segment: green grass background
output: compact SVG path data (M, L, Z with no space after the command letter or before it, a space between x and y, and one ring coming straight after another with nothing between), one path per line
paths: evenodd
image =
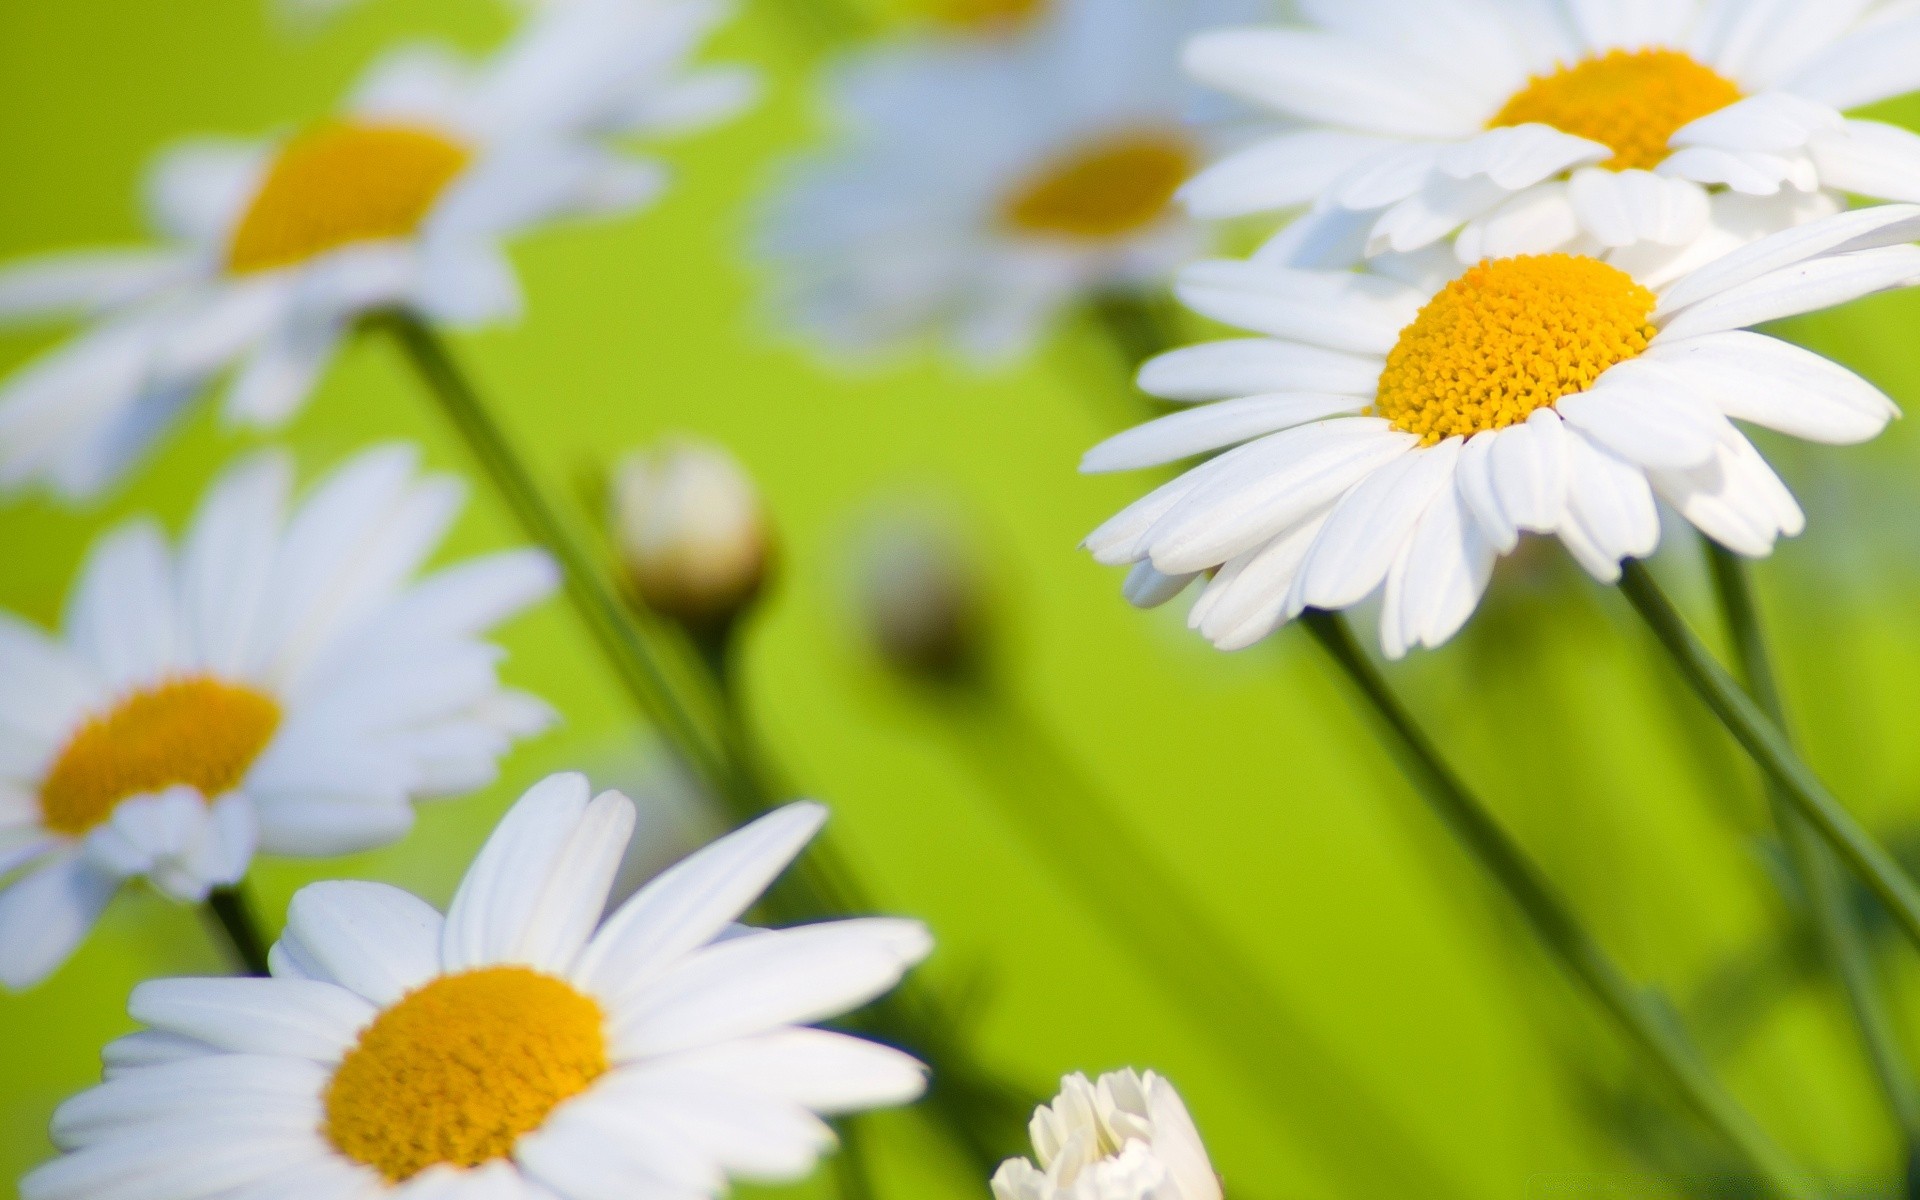
M888 909L926 918L940 939L928 976L974 994L979 1036L993 1062L1038 1093L1066 1070L1153 1066L1187 1094L1235 1200L1366 1195L1318 1149L1396 1157L1383 1131L1277 1117L1158 984L1025 852L940 723L882 677L860 653L847 616L849 537L867 514L915 496L964 514L995 574L1010 672L1026 704L1168 859L1200 900L1448 1178L1410 1181L1406 1195L1532 1196L1572 1174L1621 1179L1644 1169L1593 1107L1637 1078L1610 1031L1559 978L1417 806L1308 645L1292 631L1242 655L1219 655L1183 629L1179 612L1135 613L1075 542L1143 484L1074 474L1078 453L1119 424L1126 398L1088 330L1068 325L1031 365L983 377L925 356L851 376L825 369L765 327L744 245L748 209L778 158L821 136L810 78L821 48L798 0L766 0L726 32L717 55L762 64L771 94L748 118L668 150L677 180L662 204L640 218L540 232L515 250L530 305L522 323L456 339L456 348L557 488L666 431L696 431L732 446L762 483L781 532L782 577L746 653L752 714L794 778L834 808L833 831ZM1632 970L1683 999L1719 999L1704 1037L1733 1088L1797 1155L1840 1178L1871 1183L1896 1170L1897 1144L1834 996L1822 986L1768 986L1764 965L1786 915L1754 778L1657 663L1617 597L1575 576L1550 544L1508 562L1466 636L1392 670L1434 732ZM254 0L8 0L0 6L0 255L140 240L134 185L152 150L194 132L266 133L322 115L378 51L398 38L436 34L480 50L505 34L508 14L483 0L374 0L311 34L289 34ZM1908 422L1865 449L1804 449L1768 443L1807 503L1812 531L1759 570L1809 754L1851 806L1888 837L1920 824L1916 602L1920 449ZM510 756L496 788L430 808L403 844L345 861L260 863L254 886L276 924L291 891L314 878L390 879L443 904L490 825L525 785L553 769L585 768L604 784L628 780L640 731L567 611L554 602L506 628L507 678L552 700L566 723ZM0 1179L10 1180L51 1151L43 1132L53 1106L96 1078L99 1044L129 1029L124 999L141 978L218 971L222 961L196 914L129 890L73 962L41 988L0 999ZM176 528L210 474L246 447L202 406L145 470L98 509L74 510L26 497L0 505L0 606L51 624L91 536L125 515L155 511ZM348 349L286 436L309 477L375 439L413 439L436 467L468 472L467 459L383 341ZM1792 328L1910 403L1920 396L1914 328L1920 297L1879 298ZM942 1157L913 1124L891 1119L879 1139L883 1196L980 1196L985 1184ZM518 535L479 479L445 558L514 543ZM1884 974L1902 994L1900 1031L1916 1040L1913 955L1882 936ZM1677 536L1661 567L1703 620L1696 546ZM0 338L0 368L52 344L38 334ZM1280 1083L1313 1098L1324 1084L1303 1072Z

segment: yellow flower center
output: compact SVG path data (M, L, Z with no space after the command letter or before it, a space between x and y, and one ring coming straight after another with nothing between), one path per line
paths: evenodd
M438 1163L468 1168L510 1155L519 1137L540 1127L556 1106L584 1090L610 1067L600 1005L559 979L519 966L499 966L440 977L406 995L366 1027L333 1076L324 1098L327 1137L344 1155L378 1170L390 1182L399 1183Z
M933 0L933 16L942 24L962 30L981 32L996 32L1008 30L1023 24L1036 16L1045 8L1046 0Z
M1382 371L1374 411L1430 445L1454 435L1470 436L1524 421L1534 411L1589 388L1604 371L1643 352L1656 331L1650 321L1657 297L1621 270L1595 259L1561 253L1483 261L1443 288L1402 332Z
M340 122L323 125L290 140L279 152L234 231L228 250L228 269L236 275L298 264L349 244L405 237L414 233L445 189L472 159L469 149L430 129L393 124Z
M1613 170L1652 169L1667 157L1669 140L1680 127L1742 99L1738 85L1683 52L1667 49L1614 50L1533 78L1488 122L1489 129L1537 122L1611 147L1616 155L1601 165Z
M1191 141L1175 130L1135 129L1103 138L1060 158L1014 190L1003 203L1002 216L1007 226L1023 234L1080 240L1105 240L1123 237L1149 227L1164 215L1176 190L1198 164Z
M78 837L107 819L122 800L182 785L191 786L209 801L235 788L277 730L282 714L274 698L248 687L200 676L176 679L130 695L107 712L91 717L67 742L39 787L44 826L55 832Z

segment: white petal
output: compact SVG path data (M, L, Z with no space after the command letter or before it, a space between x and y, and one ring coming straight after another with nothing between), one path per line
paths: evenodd
M1502 512L1522 531L1551 532L1558 524L1564 510L1566 483L1566 437L1560 418L1549 408L1536 409L1525 423L1505 430L1493 446L1490 464L1492 481Z
M1844 213L1771 234L1716 259L1677 282L1661 298L1656 314L1667 318L1696 303L1778 271L1820 257L1910 242L1920 236L1920 205L1883 205Z
M231 979L164 979L145 982L134 989L129 1001L129 1014L156 1029L190 1037L227 1051L301 1057L324 1063L336 1062L375 1013L373 1006L345 988L322 982L288 979L235 978Z
M1505 191L1520 191L1583 164L1594 163L1613 157L1613 150L1604 144L1570 135L1544 124L1534 123L1488 129L1469 140L1443 149L1436 165L1442 173L1462 181L1480 175Z
M1402 330L1415 319L1425 298L1413 290L1388 279L1349 272L1312 272L1236 260L1208 260L1183 269L1174 290L1182 302L1199 314L1236 327L1286 340L1366 356L1383 356L1393 348Z
M1484 259L1559 251L1584 233L1572 201L1568 182L1554 181L1520 191L1493 211L1468 223L1457 236L1455 244L1456 256L1461 263L1476 263Z
M1920 134L1881 122L1854 119L1846 121L1840 128L1818 134L1809 147L1823 187L1894 201L1920 201Z
M1686 380L1692 390L1712 401L1729 416L1812 441L1833 444L1851 444L1874 438L1898 412L1892 401L1876 387L1845 368L1805 349L1756 333L1735 330L1661 346L1653 359Z
M1920 15L1902 12L1899 17L1868 22L1849 36L1826 48L1811 62L1783 83L1781 89L1845 111L1920 88Z
M1149 360L1139 369L1138 386L1150 394L1174 401L1200 401L1279 392L1335 393L1371 397L1376 389L1383 360L1270 339L1259 338L1216 341L1175 349Z
M671 1065L723 1080L738 1090L773 1096L820 1113L839 1113L904 1103L918 1097L926 1086L926 1066L896 1049L842 1033L810 1028L790 1028L751 1037L735 1039L672 1056Z
M1126 600L1135 607L1143 609L1156 608L1174 599L1190 585L1195 575L1170 576L1160 572L1147 560L1132 564L1122 588Z
M1704 189L1683 180L1668 179L1646 171L1610 171L1595 169L1576 172L1570 182L1570 199L1582 227L1606 247L1621 247L1645 240L1665 245L1682 245L1699 236L1709 221L1709 203Z
M1488 583L1497 554L1469 512L1458 490L1437 496L1388 575L1382 615L1382 646L1387 656L1397 658L1414 646L1436 647L1450 639L1473 613Z
M1648 557L1658 544L1661 524L1645 472L1594 443L1576 431L1569 431L1567 439L1568 463L1567 513L1560 535L1585 568L1603 583L1618 580L1622 559Z
M1292 603L1300 570L1325 524L1327 514L1323 511L1223 565L1197 600L1189 616L1189 627L1196 629L1218 649L1232 651L1254 645L1299 611Z
M1703 146L1732 151L1749 151L1778 154L1804 149L1820 130L1838 128L1843 119L1837 110L1790 93L1776 92L1750 96L1695 120L1675 131L1670 142L1675 146Z
M195 264L191 256L179 251L122 251L70 252L12 263L0 270L0 324L23 323L30 320L61 321L84 319L138 300L173 283L183 282L191 278Z
M1556 407L1561 417L1625 459L1650 468L1686 469L1709 462L1720 443L1737 436L1723 415L1656 364L1642 358L1623 363L1607 371L1590 391L1560 400Z
M574 977L599 996L620 997L633 993L690 952L714 939L748 908L818 832L827 815L823 806L803 801L783 807L718 840L662 873L615 911L582 956Z
M60 966L84 938L119 887L119 880L100 872L80 857L55 859L0 889L0 984L19 990L40 982Z
M1307 558L1295 587L1304 605L1329 610L1346 608L1358 603L1377 588L1434 496L1452 484L1461 439L1451 438L1431 447L1416 449L1380 468L1337 503Z
M1713 462L1687 472L1654 472L1649 476L1655 490L1689 521L1707 535L1735 552L1755 558L1769 554L1778 535L1795 536L1804 526L1804 517L1793 497L1749 442L1742 438L1720 446Z
M390 885L359 881L330 881L305 886L290 901L285 937L298 940L301 959L320 972L316 977L348 988L377 1006L390 1005L437 974L441 966L439 950L443 922L441 915L423 900Z
M1195 217L1217 219L1275 210L1308 203L1320 195L1333 181L1360 161L1395 143L1390 140L1329 130L1316 129L1280 135L1240 151L1206 168L1180 188L1176 196Z
M1090 473L1130 470L1171 462L1328 417L1358 412L1370 402L1354 396L1311 394L1278 394L1219 401L1161 417L1109 438L1084 454L1079 470Z
M107 535L91 552L66 620L69 640L108 686L119 690L157 681L180 663L181 650L170 555L163 532L153 522L141 520L125 525Z
M1294 29L1261 28L1219 30L1201 34L1188 41L1182 58L1187 71L1200 81L1292 116L1358 131L1416 137L1451 137L1475 128L1481 115L1455 98L1460 88L1408 56L1341 36Z
M1920 279L1920 246L1898 245L1807 261L1732 287L1674 314L1656 318L1663 338L1678 339L1742 328L1834 306L1880 291L1910 286Z
M195 1057L135 1072L89 1090L63 1103L54 1113L50 1135L61 1148L72 1149L161 1124L196 1123L203 1120L229 1125L245 1122L250 1110L261 1113L264 1123L277 1123L290 1116L316 1126L323 1118L321 1099L331 1074L322 1065L310 1061L276 1056L223 1054Z
M191 524L180 554L179 585L183 626L195 664L218 674L236 676L255 666L254 645L262 626L262 609L274 564L286 502L292 486L293 465L283 452L271 451L250 457L230 468L211 486Z

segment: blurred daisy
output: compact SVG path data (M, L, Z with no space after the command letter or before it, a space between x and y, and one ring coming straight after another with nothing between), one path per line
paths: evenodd
M1808 199L1841 191L1903 201L1920 200L1920 134L1841 113L1920 87L1920 12L1899 0L1547 0L1518 4L1495 0L1300 0L1307 26L1216 30L1191 41L1185 59L1195 77L1286 117L1288 131L1230 156L1189 183L1182 196L1197 215L1228 216L1313 204L1282 236L1274 251L1294 267L1345 266L1363 254L1417 251L1459 231L1459 262L1527 250L1684 246L1728 221L1772 232L1816 214ZM1709 195L1724 191L1745 199L1722 214L1709 207Z
M1878 389L1835 363L1746 327L1920 280L1920 206L1887 205L1834 216L1776 234L1659 284L1598 258L1560 253L1486 260L1432 292L1372 272L1312 272L1261 261L1197 263L1178 288L1185 302L1207 316L1265 335L1185 347L1148 362L1139 377L1145 391L1180 402L1214 401L1124 432L1088 452L1085 471L1144 468L1244 443L1160 487L1099 528L1086 543L1100 562L1136 564L1126 590L1141 605L1167 601L1196 573L1212 573L1189 622L1222 649L1247 647L1306 608L1345 609L1384 587L1381 639L1388 656L1447 640L1475 609L1497 555L1513 551L1522 532L1553 533L1596 579L1616 580L1621 559L1649 555L1660 537L1656 494L1707 535L1738 553L1759 557L1804 524L1795 500L1729 417L1824 444L1873 438L1897 411Z
M771 814L678 864L600 922L608 887L634 824L633 806L616 792L591 799L584 776L556 775L533 787L506 816L466 875L445 917L407 892L372 882L317 883L296 894L269 979L169 979L138 986L129 1011L149 1027L107 1047L108 1081L56 1111L52 1137L68 1153L21 1180L23 1200L174 1200L218 1196L327 1200L383 1196L597 1200L614 1196L703 1197L722 1193L729 1178L783 1182L804 1177L834 1136L816 1115L908 1102L923 1090L921 1064L892 1048L804 1025L859 1006L894 985L931 947L925 928L908 920L856 919L771 931L731 925L807 842L825 817L819 805L795 804Z
M1029 1127L1038 1163L1021 1157L1006 1161L991 1180L995 1200L1221 1200L1222 1191L1196 1127L1175 1088L1162 1077L1129 1069L1103 1074L1095 1084L1078 1072L1063 1079L1061 1092L1052 1105L1038 1108Z
M183 903L242 878L255 851L304 856L336 855L394 841L411 827L413 799L466 792L487 783L515 739L543 729L552 719L544 704L499 685L486 630L550 592L557 578L544 554L516 550L469 561L415 582L412 577L441 540L463 501L459 484L446 477L418 478L412 449L386 446L349 460L289 515L291 464L277 452L246 459L214 484L177 551L151 521L135 521L103 537L85 566L58 639L0 613L0 982L17 988L41 980L66 958L122 883L138 877Z
M1098 291L1155 285L1198 251L1197 233L1171 203L1175 190L1205 157L1201 138L1189 121L1193 90L1180 78L1174 49L1184 37L1235 12L1219 3L1154 0L1059 0L1049 5L978 4L978 20L1008 18L980 37L927 37L878 49L845 65L832 89L835 115L844 128L841 145L796 167L772 198L758 239L771 268L777 318L837 353L872 352L924 337L945 339L976 361L1004 361L1031 347L1057 312Z
M73 498L95 494L115 482L178 412L232 366L224 411L232 422L277 426L300 407L358 317L399 305L439 322L468 325L512 317L520 308L518 284L500 243L505 236L562 216L628 210L662 186L659 166L615 150L599 134L682 125L718 114L736 100L724 76L682 76L678 62L712 21L710 7L595 0L544 15L495 59L476 67L430 48L389 56L372 71L338 117L273 143L199 142L164 154L147 183L149 219L168 244L159 249L62 253L0 271L0 322L81 317L90 327L0 385L0 487L39 482Z

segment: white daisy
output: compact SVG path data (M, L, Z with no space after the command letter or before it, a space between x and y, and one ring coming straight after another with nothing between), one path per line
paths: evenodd
M1514 549L1522 532L1553 533L1596 579L1616 580L1621 559L1649 555L1659 539L1656 494L1711 538L1744 555L1761 556L1804 523L1794 499L1729 417L1820 443L1853 443L1874 437L1897 411L1881 391L1835 363L1746 327L1920 280L1920 206L1888 205L1833 216L1770 236L1657 285L1596 257L1556 254L1485 260L1434 292L1374 272L1311 272L1258 260L1197 263L1179 285L1183 301L1203 314L1263 335L1175 349L1142 367L1141 387L1176 402L1215 401L1147 423L1095 447L1082 464L1090 472L1148 467L1244 443L1163 485L1102 526L1086 542L1099 562L1136 564L1127 592L1139 604L1164 602L1197 573L1212 573L1189 622L1222 649L1248 646L1307 608L1346 609L1384 586L1381 641L1388 656L1448 639L1476 607L1496 556Z
M38 481L68 496L89 496L112 484L181 409L233 365L224 411L234 423L275 427L299 408L357 319L372 310L401 305L438 322L467 325L512 317L520 308L518 284L500 243L504 236L564 215L628 210L658 192L661 169L613 148L600 134L668 127L715 115L740 98L737 75L684 75L679 64L718 11L708 5L595 0L545 14L495 58L477 67L427 47L394 54L373 69L338 117L275 142L193 142L163 156L148 180L147 210L165 246L147 250L62 253L0 271L0 322L81 317L89 327L0 386L0 488Z
M244 461L216 482L176 551L152 521L135 521L103 537L84 568L59 638L0 613L0 982L17 988L40 980L65 960L122 882L138 877L183 903L241 879L256 849L285 855L332 856L393 841L409 830L415 799L466 792L488 783L513 740L545 728L552 716L541 702L499 686L486 630L553 590L557 574L543 553L512 550L414 578L463 503L460 485L449 477L418 478L412 449L384 446L351 459L288 513L292 468L286 456L269 452Z
M759 238L770 265L777 318L834 351L860 354L927 337L945 339L976 361L1005 361L1031 346L1057 312L1097 291L1157 284L1200 248L1196 231L1171 202L1174 191L1203 158L1202 140L1190 121L1194 90L1180 78L1175 49L1185 35L1250 7L1213 0L1059 0L988 37L928 36L879 48L844 64L830 91L843 140L833 149L799 164L773 196ZM1006 3L977 4L979 20L1008 15Z
M1052 1105L1038 1108L1029 1126L1038 1164L1024 1158L1008 1159L991 1179L995 1200L1221 1200L1222 1189L1197 1130L1181 1098L1169 1082L1150 1071L1142 1074L1129 1069L1103 1074L1095 1084L1078 1072L1063 1079L1061 1092Z
M295 895L269 979L162 979L135 988L129 1011L148 1027L107 1047L107 1081L56 1111L52 1136L68 1153L22 1179L22 1200L363 1200L393 1194L412 1200L692 1200L724 1192L728 1178L778 1182L802 1178L834 1137L816 1115L905 1103L923 1090L923 1068L898 1050L804 1025L861 1005L891 987L931 946L918 922L870 917L768 931L731 925L815 833L825 816L819 805L795 804L774 812L674 866L601 922L608 888L634 824L633 806L616 792L591 799L584 776L556 775L531 788L498 827L466 875L445 917L406 891L370 882L317 883Z
M1417 251L1458 232L1460 263L1531 250L1683 246L1709 233L1722 240L1757 221L1769 233L1830 209L1841 191L1901 201L1920 201L1920 135L1882 123L1845 117L1842 112L1920 87L1920 11L1905 0L1300 0L1305 26L1216 30L1191 41L1185 59L1195 77L1282 114L1290 129L1227 158L1186 185L1182 196L1198 215L1230 216L1310 204L1313 208L1281 235L1274 252L1296 267L1345 266L1362 254ZM1708 204L1716 193L1742 199L1722 213Z

